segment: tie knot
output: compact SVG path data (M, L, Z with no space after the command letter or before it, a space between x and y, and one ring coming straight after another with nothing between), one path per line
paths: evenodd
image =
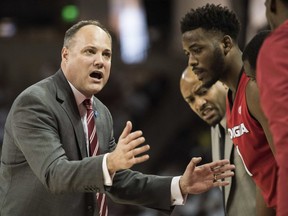
M86 108L88 110L92 110L92 104L91 99L85 99L83 102L83 104Z

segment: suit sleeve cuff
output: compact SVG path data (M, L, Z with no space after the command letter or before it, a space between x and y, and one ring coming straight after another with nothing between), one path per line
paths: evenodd
M182 176L176 176L178 177L174 177L172 178L171 187L171 204L172 206L177 205L184 205L186 201L187 197L187 195L186 194L183 198L179 184L180 178Z
M113 180L115 174L114 172L111 176L109 173L107 166L107 155L110 153L108 153L104 155L103 160L102 166L104 181L104 185L107 186L112 186Z

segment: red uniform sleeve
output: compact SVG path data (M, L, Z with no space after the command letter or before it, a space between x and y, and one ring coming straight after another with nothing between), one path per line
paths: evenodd
M273 136L273 140L276 150L276 159L279 167L278 174L277 199L277 216L288 216L288 210L287 202L288 198L288 164L287 160L288 156L288 21L274 31L270 37L265 41L258 56L257 67L257 82L259 86L260 94L260 99L261 105L266 116L268 118L269 126Z

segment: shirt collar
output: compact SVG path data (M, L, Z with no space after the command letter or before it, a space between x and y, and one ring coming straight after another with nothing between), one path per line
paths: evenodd
M226 131L226 115L225 115L220 122L220 124Z
M86 109L83 104L82 104L85 99L89 99L74 87L73 84L68 81L69 84L71 88L75 98L78 109L81 117L85 115L86 111ZM92 101L92 105L93 103L93 97L91 99Z
M82 104L82 102L86 99L90 99L88 98L79 91L72 85L74 84L72 84L68 81L69 84L71 88L75 98L77 105L78 106ZM93 99L92 100L93 102Z

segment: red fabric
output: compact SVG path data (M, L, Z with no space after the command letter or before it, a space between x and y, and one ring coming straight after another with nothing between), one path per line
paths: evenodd
M94 112L92 107L92 103L90 99L87 99L83 101L83 103L87 110L87 122L88 134L90 146L90 150L89 155L91 156L95 156L100 154L100 150L98 141L97 137L95 120L94 116ZM97 193L96 196L99 209L99 215L102 216L107 216L108 214L108 209L107 204L106 195L102 193Z
M83 101L83 103L87 110L87 120L88 134L90 146L90 150L89 154L90 156L94 155L97 155L101 152L97 151L99 150L99 148L97 144L97 138L95 121L94 116L94 112L92 108L92 104L90 99L87 99ZM95 150L95 154L94 153Z
M288 216L288 164L287 160L288 156L288 21L286 21L273 32L265 41L259 53L257 64L257 82L259 86L260 94L260 101L264 112L268 120L270 129L272 133L276 152L276 158L279 169L278 168L277 203L277 216Z
M241 157L247 171L251 174L254 181L261 191L265 201L269 207L276 207L277 169L277 164L263 130L259 122L257 121L250 115L246 101L246 95L245 90L249 79L243 71L243 73L239 82L237 92L232 106L227 99L226 107L227 125L229 134Z

